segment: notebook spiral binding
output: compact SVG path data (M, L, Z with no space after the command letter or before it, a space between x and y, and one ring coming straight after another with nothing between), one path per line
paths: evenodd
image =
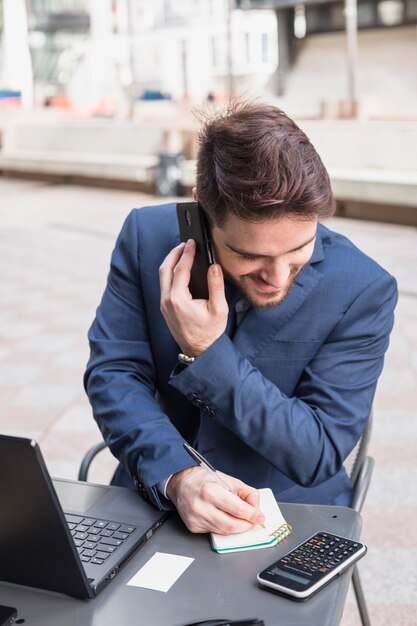
M280 541L284 539L292 532L292 528L290 524L284 524L279 527L279 528L272 532L269 536L274 537Z

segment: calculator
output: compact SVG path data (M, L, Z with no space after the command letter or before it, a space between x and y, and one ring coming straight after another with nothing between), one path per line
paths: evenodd
M306 600L330 582L366 554L367 549L365 545L327 532L318 532L286 554L257 575L259 584L296 600Z

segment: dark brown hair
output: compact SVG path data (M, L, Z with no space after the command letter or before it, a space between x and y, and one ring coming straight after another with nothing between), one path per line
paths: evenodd
M199 150L197 160L197 197L211 220L221 227L229 213L250 221L259 221L267 219L277 219L283 216L295 215L309 219L315 217L322 219L334 213L335 205L328 174L317 152L303 131L282 111L274 106L258 102L233 102L227 109L204 120L199 136Z

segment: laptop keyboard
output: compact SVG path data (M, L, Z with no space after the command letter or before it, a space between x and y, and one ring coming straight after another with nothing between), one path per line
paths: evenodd
M75 544L80 555L81 561L100 565L104 563L108 557L116 551L131 535L136 530L136 526L130 526L105 520L69 514L65 514L66 520Z

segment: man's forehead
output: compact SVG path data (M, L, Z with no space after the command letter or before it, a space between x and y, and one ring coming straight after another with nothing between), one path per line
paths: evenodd
M273 256L278 253L287 252L305 246L315 238L317 227L317 219L306 219L295 216L251 222L230 216L222 226L213 228L213 234L216 239L220 238L223 243L233 250L268 256Z
M290 213L277 217L270 217L262 219L250 220L239 217L233 213L227 213L226 217L219 228L223 230L226 229L238 227L253 228L271 227L284 228L293 227L299 229L307 228L317 224L318 220L318 216L311 217L294 213Z

